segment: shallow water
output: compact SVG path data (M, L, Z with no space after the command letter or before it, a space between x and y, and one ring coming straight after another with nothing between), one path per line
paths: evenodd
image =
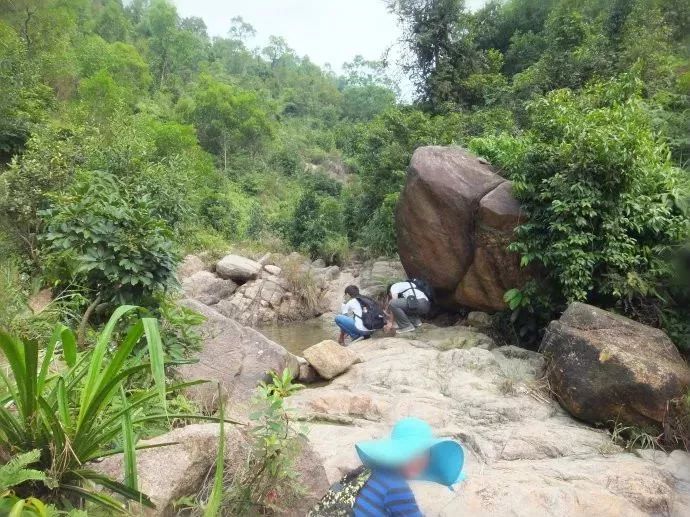
M300 322L270 326L256 329L270 339L281 345L293 354L301 356L304 350L317 343L326 339L338 339L335 331L324 327L322 322L318 320L313 321Z

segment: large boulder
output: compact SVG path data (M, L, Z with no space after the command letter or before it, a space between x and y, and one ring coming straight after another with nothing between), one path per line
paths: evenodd
M172 505L182 497L196 495L212 474L215 464L221 429L217 423L185 426L150 440L139 442L144 446L167 443L172 445L139 450L137 454L137 464L139 488L150 497L156 506L155 510L144 511L144 515L160 517L177 515ZM300 517L325 494L329 487L326 474L320 458L305 439L299 439L299 449L293 467L297 473L300 486L304 492L289 510L278 514ZM251 449L251 439L244 428L225 424L225 479L232 479L239 467L245 464ZM100 472L119 480L123 480L123 456L119 454L105 459L94 467Z
M505 308L503 293L524 283L526 274L520 267L519 256L506 250L515 228L522 220L520 205L511 194L511 183L498 175L490 165L460 147L421 147L415 151L409 167L406 184L399 201L396 216L397 237L400 258L408 275L426 278L435 289L440 302L450 306L466 306L482 310L500 310Z
M186 297L195 299L206 305L215 305L235 292L238 286L233 280L220 278L210 271L199 271L186 278L182 283L183 292Z
M560 402L574 416L591 423L619 422L626 425L648 426L662 423L666 414L668 401L686 393L690 382L690 371L674 345L663 331L649 327L626 318L583 303L572 303L558 321L551 322L542 341L541 350L550 362L547 373L550 386Z
M170 516L175 515L173 504L183 496L196 495L215 463L220 434L219 424L202 424L183 427L153 439L140 442L141 447L167 443L171 445L142 449L137 452L137 465L139 489L150 497L156 508L145 512L148 516ZM235 427L228 425L226 429L226 446L225 453L227 469L233 469L244 461L248 455L249 443L244 433ZM123 481L123 456L119 454L105 458L102 462L96 465L97 470L119 481ZM232 475L233 471L227 471L228 477Z
M344 372L359 360L358 356L354 352L332 340L325 340L310 347L303 352L304 357L320 376L326 379L332 379Z
M285 368L289 368L297 376L299 369L298 359L281 346L270 340L258 331L244 326L195 300L185 299L182 304L202 314L207 319L200 328L203 343L198 362L180 367L178 373L184 381L201 379L216 381L192 387L188 391L189 396L205 408L210 409L217 407L217 391L216 382L220 384L223 395L232 400L238 406L248 402L252 397L259 382L267 379L267 372L272 371L282 372Z
M243 283L249 280L257 278L263 267L260 263L251 259L237 255L230 254L224 257L216 265L216 272L221 278L230 279L239 283Z

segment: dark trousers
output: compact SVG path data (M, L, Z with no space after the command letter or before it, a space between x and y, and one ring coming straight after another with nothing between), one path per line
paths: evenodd
M405 298L395 298L390 302L389 306L392 313L399 328L405 328L413 325L417 326L421 322L419 317L427 314L430 310L430 304L428 300L421 299L416 301L418 306L416 310L410 310L407 299Z

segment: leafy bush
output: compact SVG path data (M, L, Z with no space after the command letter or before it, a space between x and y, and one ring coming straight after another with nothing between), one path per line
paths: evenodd
M309 179L306 189L296 205L293 216L286 231L288 239L291 245L315 258L321 257L329 263L340 262L347 256L348 244L345 234L344 215L342 203L336 196L341 192L340 184L324 176L316 175Z
M22 342L0 330L0 348L11 369L11 377L1 376L0 384L3 388L0 407L0 450L4 454L19 454L35 450L40 451L34 467L45 474L46 480L37 485L35 476L19 484L14 491L19 495L30 494L49 501L67 500L78 506L89 501L116 513L125 513L123 506L112 497L96 490L94 484L134 501L152 506L149 498L137 490L134 472L136 468L135 443L131 428L142 422L167 419L169 415L162 413L153 416L137 412L155 399L165 408L166 393L182 386L166 386L161 341L156 320L149 318L135 318L119 343L113 345L114 331L124 317L135 313L137 306L122 306L115 311L99 336L94 349L82 354L77 353L75 335L67 328L58 324L52 337L40 353L38 343L31 341ZM87 466L90 461L122 451L116 443L121 443L125 453L126 483L120 483L92 470ZM154 386L140 392L133 398L127 398L125 390L130 379L145 370L151 370ZM149 362L138 360L134 366L127 363L143 336L147 342ZM54 369L58 357L65 363Z
M530 105L530 130L523 136L478 139L472 142L473 148L500 166L513 182L513 190L530 220L517 229L517 238L511 249L521 254L523 266L538 263L557 287L558 296L550 300L558 307L573 300L587 300L610 305L618 301L624 310L632 313L639 299L664 299L664 288L673 275L670 256L688 234L688 222L680 210L679 172L668 163L668 150L658 140L652 129L649 113L639 95L640 84L629 76L620 80L592 85L578 95L567 89L555 91Z
M43 235L46 275L57 283L71 282L89 290L107 301L150 303L155 292L168 287L173 281L178 258L173 248L173 236L164 221L152 215L151 203L146 199L129 197L117 179L107 174L96 173L82 179L69 194L55 197L51 207L40 213L46 225Z
M399 193L393 193L386 196L380 207L376 210L371 218L362 229L360 236L360 242L366 249L368 254L373 257L384 255L385 256L394 256L397 252L397 245L395 223L395 212L399 196Z

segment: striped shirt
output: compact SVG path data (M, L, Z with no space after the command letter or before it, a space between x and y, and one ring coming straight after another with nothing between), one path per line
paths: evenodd
M373 472L371 476L357 496L353 510L354 517L382 517L386 516L397 517L422 517L414 496L406 480L398 474L393 472L379 470Z

